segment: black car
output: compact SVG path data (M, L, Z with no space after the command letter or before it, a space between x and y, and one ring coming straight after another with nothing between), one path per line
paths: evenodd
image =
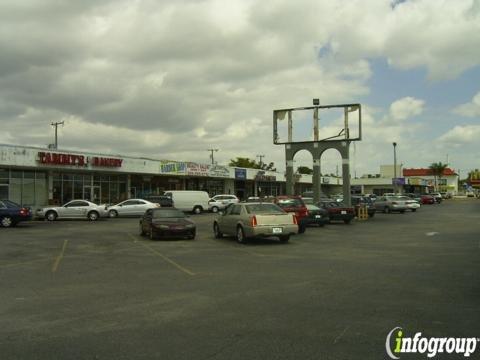
M329 222L329 216L328 211L322 208L317 207L316 205L310 204L306 204L306 206L308 210L308 215L302 219L304 223L308 226L309 225L317 225L321 227L322 227Z
M20 205L8 200L0 200L0 223L2 227L11 227L22 221L26 221L31 220L32 216L30 209L20 206Z
M194 239L196 234L196 224L188 218L181 210L172 207L162 208L148 209L140 221L140 235L148 235L152 240L159 237L164 237L168 238L179 237L183 238Z
M351 199L352 206L355 208L355 212L357 217L359 216L359 210L361 206L365 206L369 217L374 217L376 210L372 200L368 197L364 196L352 196Z
M145 200L155 203L159 204L162 207L173 207L174 205L173 200L171 197L164 195L152 195L142 198Z

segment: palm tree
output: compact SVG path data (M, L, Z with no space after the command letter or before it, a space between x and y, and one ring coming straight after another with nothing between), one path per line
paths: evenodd
M431 172L434 176L435 191L438 191L437 181L437 177L440 178L441 178L444 172L448 165L441 162L437 162L439 163L432 163L429 167L429 168Z

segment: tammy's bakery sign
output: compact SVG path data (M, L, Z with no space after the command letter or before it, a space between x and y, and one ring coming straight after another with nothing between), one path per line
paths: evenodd
M93 167L122 167L123 159L112 158L104 157L87 157L83 155L71 154L58 153L44 152L38 152L38 162L42 164L49 165L61 165L83 167L89 165Z

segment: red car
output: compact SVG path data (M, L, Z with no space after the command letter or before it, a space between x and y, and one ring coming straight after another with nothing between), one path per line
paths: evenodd
M348 224L352 221L355 216L355 211L354 207L350 207L340 202L332 201L321 201L316 205L328 211L330 221L342 221L346 224Z
M278 196L274 199L274 203L281 207L285 211L290 213L294 213L299 227L299 233L304 233L308 222L308 217L307 219L309 213L307 208L304 202L300 196Z
M421 198L421 204L434 204L435 202L435 200L433 196L427 195L422 195Z

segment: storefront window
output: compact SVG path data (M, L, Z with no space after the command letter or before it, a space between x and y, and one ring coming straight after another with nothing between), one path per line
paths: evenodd
M74 176L74 180L75 179L73 182L74 188L74 194L73 198L76 199L82 199L84 198L83 185L83 177L81 176Z
M24 205L29 206L33 206L35 203L35 178L30 178L25 176L23 180L22 195L22 199L21 203ZM34 173L30 173L32 174L28 174L34 177ZM24 174L27 175L27 174L27 173Z
M9 200L10 200L19 204L23 203L22 202L22 178L11 178L9 188ZM18 172L16 172L17 177L18 176Z
M0 169L0 179L8 179L10 177L9 172L9 170L7 169Z

